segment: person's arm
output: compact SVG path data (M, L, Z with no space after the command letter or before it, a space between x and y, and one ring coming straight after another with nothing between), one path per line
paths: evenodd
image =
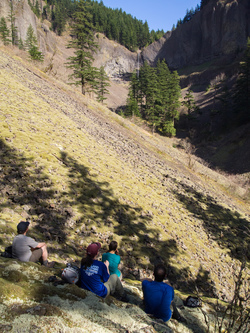
M44 242L42 243L38 243L37 247L35 248L40 248L46 245L46 243Z
M104 263L107 269L108 274L110 275L109 268L109 262L107 259Z
M34 251L36 249L41 248L47 245L45 244L47 243L38 243L37 246L33 247L31 245L31 251Z

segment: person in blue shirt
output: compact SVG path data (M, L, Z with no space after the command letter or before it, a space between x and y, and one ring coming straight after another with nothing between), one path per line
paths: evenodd
M161 319L166 322L171 319L172 313L170 308L171 302L174 310L174 316L178 321L182 318L179 314L177 308L173 302L174 296L174 289L169 285L163 282L166 276L166 269L164 265L158 264L154 270L154 275L155 281L147 279L142 282L142 287L144 298L145 312L154 316Z
M111 241L109 245L109 250L108 252L103 254L102 257L102 262L108 261L109 263L109 269L110 275L115 274L120 278L120 280L122 279L122 275L119 269L118 268L121 259L119 255L118 254L119 252L117 246L118 248L118 243L115 241Z
M127 297L120 280L116 274L110 275L109 272L109 261L102 262L97 260L97 256L98 256L101 245L100 243L91 243L87 248L86 257L82 259L81 264L80 274L81 284L80 283L81 288L88 290L103 298L107 297L109 295L117 295L120 300L125 301L127 300Z

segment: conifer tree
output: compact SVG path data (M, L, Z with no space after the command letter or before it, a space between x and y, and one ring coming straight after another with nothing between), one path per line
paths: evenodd
M144 63L139 72L139 77L137 78L135 71L131 78L130 86L126 109L126 115L137 115L139 104L140 106L140 114L142 118L147 120L154 130L159 130L162 134L171 136L175 135L174 120L178 118L179 114L178 113L180 94L179 77L176 71L171 74L165 61L158 61L156 68L151 68L147 62Z
M17 27L15 25L15 16L14 11L13 0L10 0L10 12L9 17L8 17L10 22L11 28L10 27L11 39L12 45L17 45L18 41L17 32Z
M33 27L30 25L29 25L26 36L25 45L28 49L28 51L32 60L36 60L41 61L43 60L43 56L41 52L39 50L37 44L37 39L35 35Z
M7 27L6 21L4 17L2 17L0 21L0 35L3 41L4 45L8 45L11 41L9 37L10 37L10 32L8 28Z
M179 83L179 76L176 70L171 75L168 84L169 94L169 98L167 108L167 118L166 122L163 127L163 132L168 135L173 137L176 133L176 131L174 127L174 121L179 118L179 115L178 110L180 106L181 89Z
M126 105L126 110L125 112L126 116L140 116L139 107L138 109L139 95L139 82L138 77L136 71L134 71L131 76L131 78L129 92Z
M103 103L107 98L104 96L109 93L107 87L110 86L109 79L105 71L103 66L101 66L101 67L98 74L96 91L97 95L97 99L98 101Z
M170 75L171 75L170 71L164 59L162 61L158 60L156 69L157 73L158 83L158 90L160 95L159 98L163 107L166 108L167 103L169 99L169 90L168 83L170 79Z
M196 111L197 109L197 107L194 99L193 92L193 91L189 89L184 98L184 102L183 100L182 105L184 105L187 109L189 117L190 116L192 112Z
M18 42L18 47L20 50L24 50L25 48L22 38L20 38Z
M82 94L86 94L87 90L91 90L95 86L96 78L96 68L92 67L92 63L94 59L93 54L97 49L97 45L94 39L94 34L92 22L92 16L89 9L89 1L83 0L79 0L77 8L74 14L74 19L71 34L72 38L68 45L68 48L75 48L74 56L68 58L68 67L72 69L73 73L68 77L73 80L75 85L80 85L82 89Z
M200 5L200 9L204 9L202 8L208 4L210 0L201 0Z

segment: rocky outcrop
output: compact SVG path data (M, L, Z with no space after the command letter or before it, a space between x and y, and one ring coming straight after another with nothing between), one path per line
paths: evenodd
M28 0L14 0L12 1L13 7L13 12L15 19L15 25L17 29L17 33L18 39L22 39L22 41L25 41L28 28L30 24L34 30L34 31L37 36L37 20L35 15L32 11L27 1ZM5 17L7 22L7 19L10 14L10 1L6 0L1 0L0 7L0 17ZM10 24L9 22L6 23Z
M198 64L215 59L224 57L230 60L240 51L245 49L247 37L250 35L250 4L248 0L231 0L225 1L211 0L201 11L196 13L190 21L183 24L173 31L168 33L160 40L147 47L142 53L143 59L151 63L155 64L158 59L165 59L170 68L177 69L185 66Z
M131 52L127 49L118 43L114 41L109 40L102 34L98 34L98 40L99 50L95 56L95 60L94 65L98 67L104 66L106 72L110 77L115 78L122 78L127 77L128 73L132 73L137 67L139 65L137 60L138 58L137 53Z

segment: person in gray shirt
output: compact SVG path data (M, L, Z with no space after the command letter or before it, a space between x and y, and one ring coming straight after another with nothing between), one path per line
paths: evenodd
M40 243L36 242L33 238L26 236L26 234L29 228L29 222L21 221L17 226L17 231L18 235L14 239L12 245L12 257L21 261L26 262L35 262L39 261L45 266L49 267L53 267L55 263L53 262L48 263L48 256L47 247L45 243Z

